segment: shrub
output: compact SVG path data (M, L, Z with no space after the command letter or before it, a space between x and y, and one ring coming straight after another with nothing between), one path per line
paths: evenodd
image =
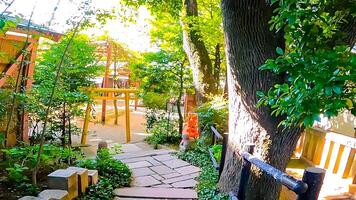
M113 199L114 195L113 191L115 188L129 186L131 181L131 172L127 165L118 160L114 159L110 153L109 149L101 149L98 153L96 159L87 159L79 161L77 165L88 169L94 169L98 170L100 177L98 184L89 187L89 192L79 199L86 200L92 200L97 199L106 200Z
M226 99L222 96L215 96L213 97L212 97L211 101L205 103L198 107L197 111L199 119L199 125L200 129L203 133L209 130L211 126L215 125L218 130L222 132L223 132L227 131L228 113L228 103Z
M35 167L37 160L37 156L39 145L33 146L25 146L15 147L7 149L2 149L5 155L5 163L7 174L7 178L13 183L22 182L30 180L31 170ZM77 152L70 148L64 148L52 145L47 145L47 144L43 146L43 152L41 158L40 169L44 170L55 169L61 166L66 166L79 157Z
M151 135L145 139L150 144L154 145L156 148L158 144L178 144L181 139L181 135L179 133L178 128L178 124L176 120L172 120L162 119L160 120L155 122L152 128L148 131Z
M13 191L17 191L19 195L23 196L28 195L32 195L36 196L40 188L34 185L30 182L31 178L32 171L37 161L37 156L39 145L31 146L23 145L25 146L14 147L6 149L1 149L5 156L4 162L0 163L5 167L5 171L6 182L3 183ZM40 168L39 174L46 176L50 172L56 169L61 168L66 168L71 162L79 157L80 153L70 148L64 148L52 145L45 144L43 148L42 158L40 164Z

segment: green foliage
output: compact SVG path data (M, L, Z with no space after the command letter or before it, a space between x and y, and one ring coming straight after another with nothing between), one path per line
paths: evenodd
M169 99L169 97L167 94L163 94L152 92L143 92L145 93L140 93L142 94L142 98L144 105L151 109L155 110L160 109L165 109L166 107L166 105Z
M216 144L211 147L215 160L219 163L221 161L222 149L222 145L220 144Z
M197 187L199 199L206 200L227 200L228 196L223 193L218 193L217 183L218 181L218 173L214 167L212 163L208 152L208 148L204 142L206 138L202 137L204 138L199 139L197 146L193 150L185 152L179 152L178 155L179 158L201 168L200 174L198 178L199 183Z
M287 126L312 126L314 122L320 120L319 115L323 114L328 117L336 116L341 111L345 109L351 110L354 115L356 114L355 104L356 96L355 84L356 76L356 55L351 52L352 45L347 37L349 33L345 32L345 27L352 26L349 22L353 20L354 6L351 1L308 1L294 0L292 1L273 1L279 6L275 11L276 15L271 20L271 30L284 31L286 43L286 50L284 51L280 48L275 49L279 57L275 59L268 59L265 64L259 68L263 70L270 70L277 74L286 75L286 82L282 84L277 84L266 93L261 91L257 94L260 98L258 106L264 105L269 106L273 109L272 114L276 116L286 116L286 119L281 122L280 125Z
M114 159L110 153L109 149L101 149L98 153L96 159L87 159L79 161L77 164L79 167L83 167L89 169L94 169L98 170L100 177L98 184L94 185L90 187L88 192L82 197L80 199L84 200L88 200L101 199L106 200L113 199L114 195L113 190L119 187L126 187L130 185L131 179L131 172L127 165L118 160Z
M178 144L181 139L181 136L178 131L178 124L176 120L170 120L170 121L166 119L160 119L154 123L152 128L147 131L151 134L151 135L146 138L145 140L150 144L154 145L156 148L158 144Z
M112 200L114 197L113 190L117 188L114 188L113 186L111 180L106 177L100 177L99 181L96 185L92 185L89 187L88 192L78 199L83 200Z
M0 150L4 153L5 157L3 164L6 171L6 184L11 188L17 191L22 195L37 195L39 188L30 182L33 168L36 164L39 145L33 146L22 146L9 148ZM59 168L64 168L68 166L75 160L80 157L81 154L74 150L70 148L64 148L52 145L44 145L43 151L39 168L41 174L46 174L55 170Z
M46 132L46 139L56 139L60 138L63 144L67 144L69 133L74 134L78 131L75 125L70 123L71 118L83 115L82 105L90 100L88 96L81 88L93 86L93 79L103 73L104 67L97 65L96 58L94 53L96 48L90 41L88 37L84 35L78 35L73 39L67 52L63 59L64 61L62 66L58 83L54 86L54 81L58 65L63 56L63 52L67 45L70 39L67 35L58 43L49 43L43 44L49 49L39 55L35 69L33 89L26 99L26 108L30 114L31 121L41 124L44 120L46 108L48 107L49 98L53 87L55 87L55 92L51 107L52 107L48 122L51 123ZM36 133L33 133L33 141L36 141ZM65 121L65 127L62 126Z
M226 99L225 100L223 96L216 96L211 98L211 100L205 103L198 107L197 111L199 119L199 125L202 132L210 131L210 127L214 125L220 132L224 132L227 131L228 113L228 103Z
M28 181L28 177L25 176L24 173L27 169L28 171L28 167L20 165L15 163L12 167L5 168L8 174L8 178L10 182L17 183L21 183L27 181Z

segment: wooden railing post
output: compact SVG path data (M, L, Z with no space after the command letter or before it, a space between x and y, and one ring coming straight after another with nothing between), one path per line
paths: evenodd
M251 163L244 158L242 158L242 167L240 180L238 194L238 198L239 200L243 200L245 196L245 187L247 184L250 174ZM245 151L252 155L254 150L254 144L247 144L245 147Z
M314 200L318 199L319 193L321 189L325 175L325 170L320 168L310 167L304 171L304 173L302 181L308 185L308 188L306 192L298 195L298 196L297 200Z
M228 133L224 133L223 136L222 148L221 157L219 169L219 174L218 178L219 180L222 173L224 167L226 154L227 150L228 140L228 135L229 137Z

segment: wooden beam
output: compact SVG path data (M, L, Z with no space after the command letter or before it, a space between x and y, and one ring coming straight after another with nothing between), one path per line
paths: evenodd
M125 114L126 118L125 123L126 121L126 128L125 126L126 132L126 141L128 144L131 140L130 125L130 116L129 99L129 93L125 93Z
M111 48L111 43L108 43L107 46L106 52L107 56L106 65L105 74L103 78L103 88L108 88L109 80L109 72L111 64L111 53L112 55ZM103 100L102 103L102 112L101 121L105 123L106 117L106 100ZM105 93L104 95L106 96Z
M18 65L21 61L24 55L22 54L24 53L21 53L16 60L8 69L5 73L5 74L0 80L0 88L5 84L8 77L10 76L17 70L18 66ZM24 50L30 52L33 47L33 44L32 43Z
M30 91L32 87L33 78L35 63L37 47L38 47L38 41L35 43L33 43L33 47L31 51L30 60L29 64L27 65L26 76L25 74L26 79L25 81L26 89L25 91L26 93ZM22 121L22 141L28 143L29 141L29 116L28 112L24 112L23 114Z
M0 36L0 39L5 40L17 41L22 42L26 42L27 38L22 36L15 35L5 34L4 36ZM28 38L28 42L31 43L38 43L38 39L30 38Z
M85 114L85 120L84 118L83 128L81 142L82 145L85 145L86 143L88 132L90 118L91 104L92 103L88 102Z
M129 89L113 88L88 88L87 91L90 92L100 92L105 93L103 92L109 93L107 92L118 93L136 93L139 91L136 89Z

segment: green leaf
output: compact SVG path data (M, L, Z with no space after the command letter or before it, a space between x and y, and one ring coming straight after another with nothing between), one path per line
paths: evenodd
M257 91L256 94L258 97L264 97L265 96L263 92L261 91Z
M325 90L325 94L328 96L331 96L332 94L332 90L334 90L330 87L327 87L323 90Z
M333 90L335 94L340 95L342 92L342 87L338 86L333 86L332 90Z
M277 54L282 55L284 54L283 50L281 49L283 48L277 47L276 50Z

